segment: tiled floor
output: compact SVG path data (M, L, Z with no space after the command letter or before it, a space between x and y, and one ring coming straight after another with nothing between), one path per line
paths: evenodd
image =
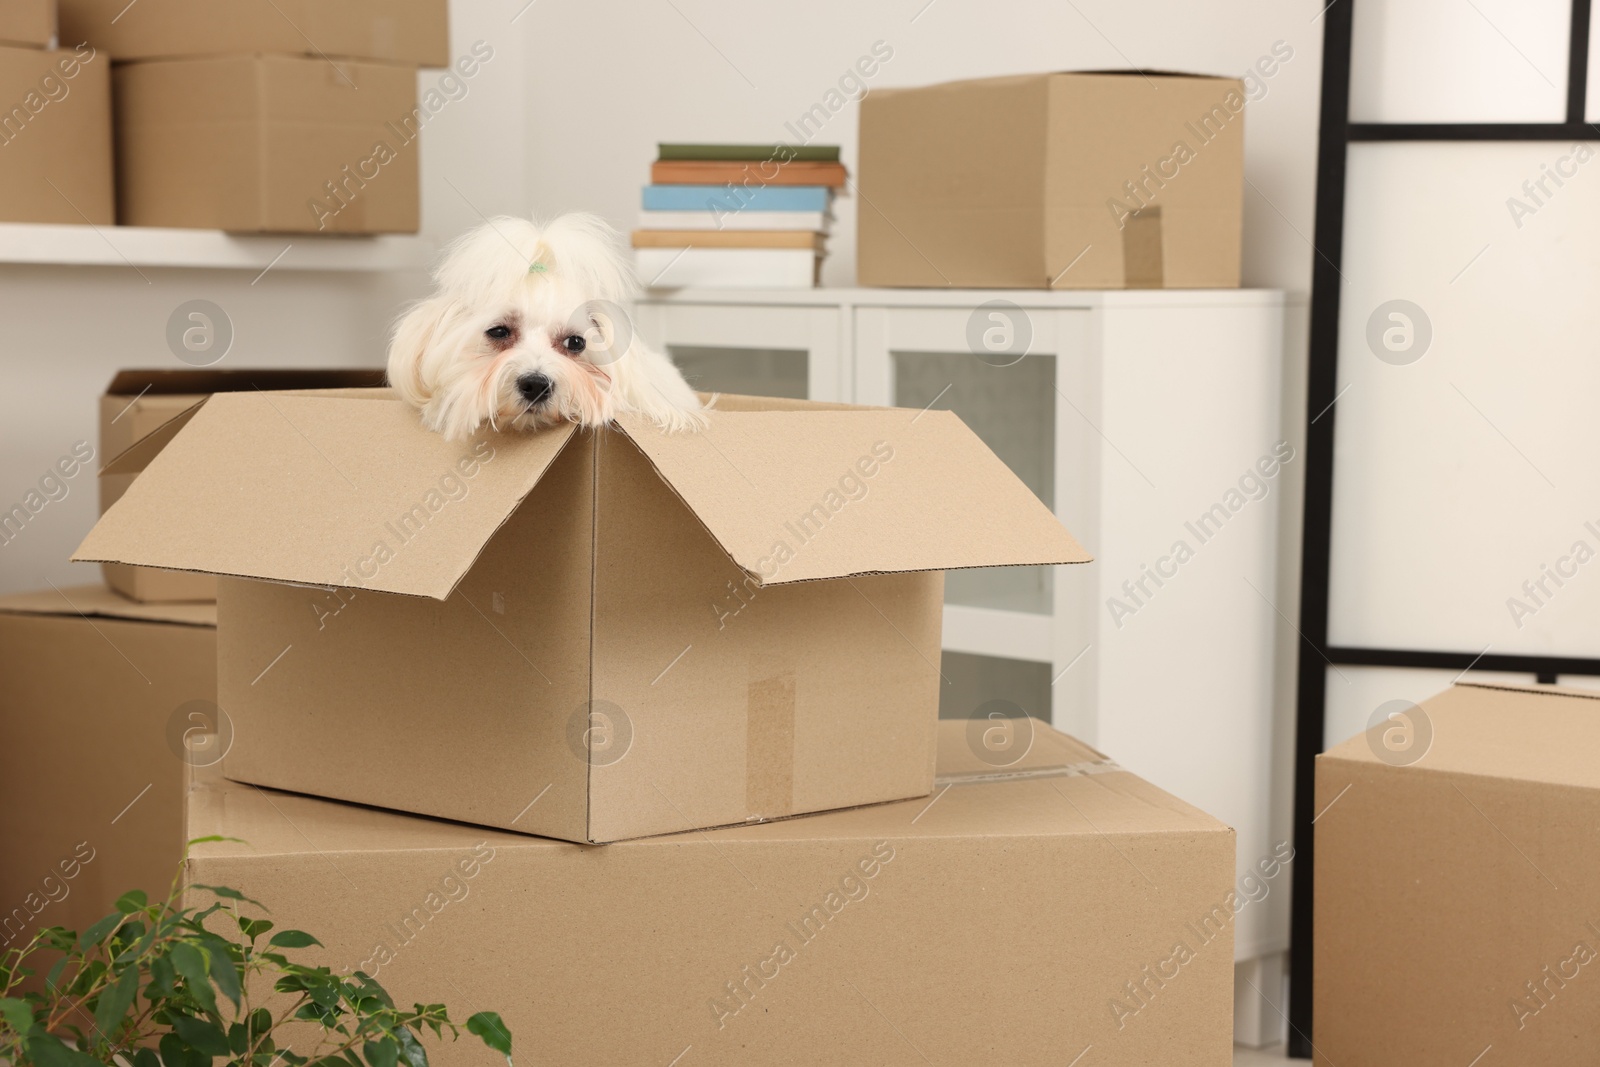
M1310 1061L1299 1061L1288 1059L1281 1047L1262 1050L1249 1049L1235 1046L1234 1067L1284 1067L1288 1064L1308 1064Z

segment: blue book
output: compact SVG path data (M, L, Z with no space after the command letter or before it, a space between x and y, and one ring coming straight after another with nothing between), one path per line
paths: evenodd
M824 211L828 209L832 190L825 186L768 186L747 188L709 185L648 185L643 187L642 206L647 210L680 211L690 210L731 212L742 210L781 211Z

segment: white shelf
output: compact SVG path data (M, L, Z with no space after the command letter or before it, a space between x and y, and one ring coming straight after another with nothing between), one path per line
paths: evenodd
M14 264L213 269L299 271L383 272L426 269L433 245L423 238L410 236L328 236L314 235L236 236L221 231L84 225L0 223L0 264Z
M1053 640L1055 621L1052 616L961 605L945 604L943 616L943 647L947 650L978 655L1050 663L1054 658Z

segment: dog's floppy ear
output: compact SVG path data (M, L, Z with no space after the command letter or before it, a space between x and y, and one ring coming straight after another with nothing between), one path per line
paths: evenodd
M388 353L387 376L390 384L409 404L421 408L431 397L432 391L422 373L424 358L441 324L448 306L445 298L435 297L417 302L397 323L390 342Z

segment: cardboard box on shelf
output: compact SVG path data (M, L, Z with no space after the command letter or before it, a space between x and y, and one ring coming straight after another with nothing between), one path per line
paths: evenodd
M86 47L58 52L28 47L0 47L0 221L10 222L112 225L114 218L112 135L111 66L109 58Z
M444 1001L455 1011L499 1010L512 1033L517 1061L571 1065L689 1062L699 1064L1064 1065L1087 1050L1099 1066L1217 1067L1231 1062L1234 917L1244 895L1235 888L1233 831L1041 723L1026 756L999 774L969 746L967 722L944 722L939 733L940 793L920 799L782 821L591 848L242 787L219 779L190 796L188 833L244 839L198 846L188 866L192 882L228 885L265 903L277 923L311 932L327 945L296 957L373 975L402 1003ZM483 1051L465 1041L429 1050L439 1067L485 1062Z
M1591 1036L1600 1013L1600 982L1590 973L1600 959L1600 856L1592 842L1600 817L1600 691L1461 684L1330 750L1318 759L1315 875L1314 1036L1318 1064L1469 1062L1491 1045L1500 1061L1555 1067L1593 1063Z
M99 419L100 456L103 463L115 458L213 393L247 390L321 390L382 387L385 378L382 369L270 369L120 370L101 397ZM101 566L106 584L126 597L148 603L216 600L216 578L211 575L108 563ZM99 478L100 511L102 515L124 493L148 460L159 452L159 442L152 442L152 447L124 461L117 473L102 472Z
M259 0L232 0L221 18L212 0L140 0L136 7L125 0L59 0L62 40L85 41L110 52L118 61L237 54L309 55L322 62L330 57L382 61L415 67L443 67L449 65L447 0Z
M238 56L119 64L115 70L119 222L126 225L221 229L236 232L363 234L417 232L419 225L418 132L425 119L418 113L416 71L394 65L287 56Z
M870 286L1081 289L1237 287L1240 283L1245 94L1239 79L1149 72L1083 72L988 78L909 89L876 89L861 101L858 266L859 284Z
M133 887L164 894L183 855L184 796L189 768L215 759L217 738L215 605L139 605L100 586L0 597L0 797L0 952L19 947L39 926L58 925L81 930L110 910L117 896Z
M1043 504L951 413L809 405L729 397L701 433L666 434L634 415L599 433L567 425L453 443L423 429L415 412L400 402L232 392L203 404L92 531L75 557L233 575L219 584L221 698L238 732L224 771L237 780L571 840L602 842L924 795L931 790L945 568L1081 562L1089 558Z
M54 0L7 0L0 8L0 45L48 48L53 44L57 29L57 12Z

